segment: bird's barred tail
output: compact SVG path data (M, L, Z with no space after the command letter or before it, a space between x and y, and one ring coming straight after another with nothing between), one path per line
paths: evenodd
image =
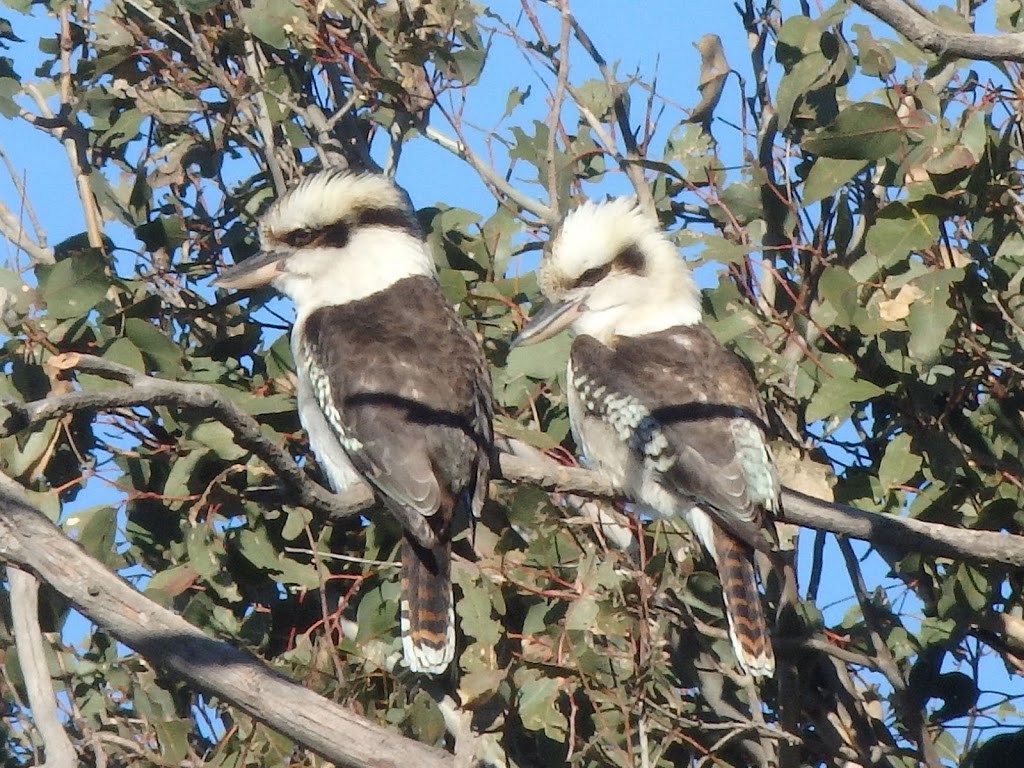
M757 677L772 677L775 671L775 660L769 631L763 610L753 567L753 550L745 544L728 536L719 536L716 540L718 567L722 587L730 638L739 663L747 674Z
M431 550L420 546L406 534L403 539L401 552L402 566L400 616L403 654L411 671L436 675L446 670L454 656L455 646L454 610L450 573L451 558L450 543L446 541Z

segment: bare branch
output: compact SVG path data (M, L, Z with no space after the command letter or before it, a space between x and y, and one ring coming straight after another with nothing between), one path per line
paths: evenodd
M492 166L480 158L465 144L444 134L428 124L423 130L426 137L436 144L469 163L485 182L522 209L536 216L547 224L552 225L558 222L559 216L557 211L522 193L497 174Z
M39 245L31 240L17 216L0 200L0 235L8 240L17 248L21 250L34 262L38 264L53 264L55 260L53 250Z
M1024 33L984 34L947 30L922 14L910 3L899 0L854 0L855 3L891 26L918 47L939 55L989 61L1011 61L1024 62Z
M45 748L46 760L40 768L70 768L78 764L76 751L58 716L55 695L45 654L46 641L40 627L38 613L38 598L39 582L33 575L17 567L8 567L7 576L10 587L10 605L13 629L18 655L34 723L39 732Z
M890 546L905 552L920 552L927 555L968 561L1024 567L1024 537L989 531L963 529L896 516L869 512L844 505L820 500L787 488L783 490L784 512L780 517L785 522L845 535L880 545ZM549 460L542 465L513 456L501 455L500 468L504 479L515 482L526 482L548 490L612 498L617 496L610 484L597 474L588 470L563 466Z
M5 476L0 481L0 559L36 574L93 621L158 666L236 706L253 717L338 765L354 768L396 768L410 766L453 766L449 754L395 734L288 680L228 644L209 637L172 612L147 599L64 536L46 517L21 499L15 483Z
M202 410L232 430L238 444L266 462L293 496L294 503L336 518L357 514L372 504L374 496L364 484L347 490L344 494L332 494L308 478L288 453L264 437L257 421L236 408L221 391L211 386L157 379L97 357L72 353L51 360L52 365L100 375L130 384L130 388L99 392L78 392L25 403L5 402L12 415L0 427L0 436L9 435L26 426L82 410L112 410L117 408L164 405ZM822 501L790 489L784 489L784 522L837 533L910 552L967 561L1007 565L1016 568L1024 567L1024 537L990 531L972 530L860 510L845 505ZM562 466L546 458L542 460L504 454L500 456L499 471L504 480L531 484L546 490L615 499L621 497L605 479L586 469ZM424 524L424 531L412 531L419 540L432 541L432 534Z
M0 158L17 193L24 217L20 215L16 215L0 200L0 234L25 253L36 264L53 264L55 260L53 250L46 246L46 236L27 197L24 181L19 176L1 144L0 147ZM34 230L35 240L31 238L25 230L22 219L27 217Z
M8 402L4 404L12 414L0 428L0 435L9 435L27 426L78 411L102 411L143 406L167 405L198 410L215 418L231 430L239 446L249 450L265 462L292 495L294 502L315 512L333 517L344 517L356 514L373 503L373 495L367 486L359 485L342 494L333 494L315 483L299 468L289 454L264 436L258 422L235 407L222 392L211 386L162 380L142 374L128 367L93 356L72 354L51 358L51 364L59 368L74 369L127 383L129 387L101 392L76 392L26 403ZM433 541L433 535L425 524L425 541Z
M568 5L568 0L559 0L558 7L561 17L560 50L562 54L558 62L556 86L552 99L548 120L549 129L547 147L547 180L549 200L557 206L558 202L558 183L557 150L556 143L561 121L561 112L569 76L569 40L572 18Z
M54 133L64 144L81 202L90 246L99 249L103 249L103 217L90 184L84 161L86 142L82 140L80 132L73 131L68 128L63 128ZM61 96L61 113L70 115L73 108L72 75L71 55L74 46L70 22L71 7L63 7L59 14L60 24Z
M656 216L656 209L652 193L644 178L643 168L636 162L642 160L630 122L627 92L616 93L618 85L614 74L590 37L574 17L572 21L574 35L598 67L613 99L613 108L626 151L624 158L620 160L620 165L630 180L642 208L648 215ZM578 107L582 107L583 101L571 90ZM609 144L609 150L614 149L614 144Z
M274 183L275 190L278 196L282 195L286 189L286 183L278 156L278 151L273 124L270 119L266 93L260 87L256 96L255 122L261 134L265 149L264 158ZM252 82L263 83L265 79L261 76L260 67L257 61L256 49L252 36L246 35L244 39L245 62L246 72Z

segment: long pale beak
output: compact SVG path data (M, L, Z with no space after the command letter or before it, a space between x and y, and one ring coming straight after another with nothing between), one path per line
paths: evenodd
M582 297L577 299L549 304L545 306L536 314L530 320L514 341L510 348L530 345L549 339L568 327L582 314L584 303Z
M270 251L263 251L240 263L226 269L214 280L213 285L230 289L238 289L255 288L269 284L273 279L283 271L281 267L287 255Z

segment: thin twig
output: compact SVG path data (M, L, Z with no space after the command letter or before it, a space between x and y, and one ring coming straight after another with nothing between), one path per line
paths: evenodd
M557 211L524 194L498 175L492 166L480 158L464 143L448 136L432 126L428 125L424 129L424 135L431 141L469 163L487 184L491 186L501 195L506 197L522 209L532 214L547 224L552 225L558 222L559 216Z

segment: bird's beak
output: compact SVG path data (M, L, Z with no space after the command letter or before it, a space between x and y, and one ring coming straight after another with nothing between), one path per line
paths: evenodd
M576 299L548 304L533 316L514 341L511 348L534 344L549 339L568 327L582 314L584 305L584 297Z
M225 270L214 280L213 285L229 289L243 289L260 287L268 284L283 271L282 266L287 255L270 251L263 251Z

